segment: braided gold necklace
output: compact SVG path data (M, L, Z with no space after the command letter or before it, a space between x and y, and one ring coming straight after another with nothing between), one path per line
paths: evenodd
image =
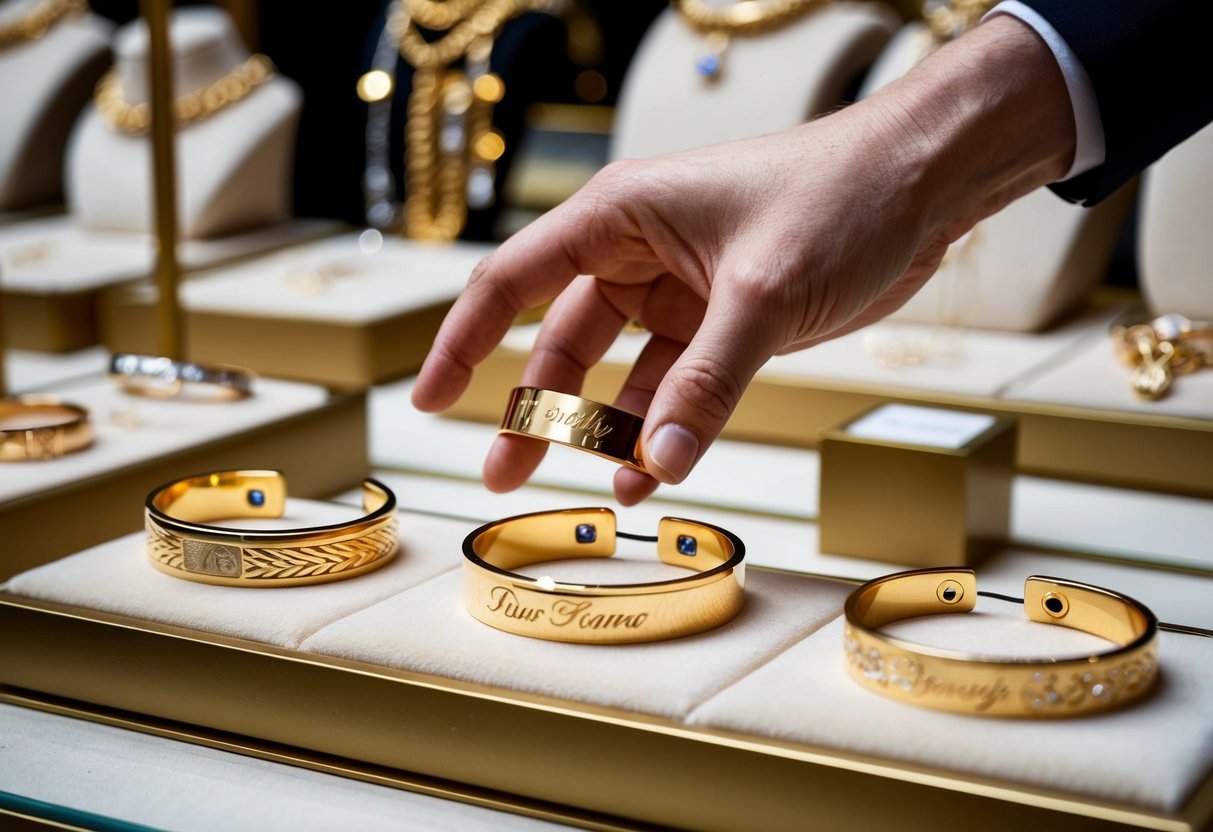
M174 126L178 128L206 119L223 109L245 98L274 74L274 67L269 58L261 54L254 54L233 71L213 82L173 100ZM151 113L149 103L130 104L124 99L116 71L111 69L98 83L94 98L96 107L109 126L116 130L136 135L145 133L150 129Z
M494 165L506 148L503 136L492 127L492 108L505 94L504 82L488 70L494 41L508 21L529 10L557 15L563 8L561 0L404 0L394 6L386 25L400 55L414 68L413 87L407 104L406 139L406 196L404 210L404 233L411 238L436 241L454 240L466 225L468 209L490 207L494 198ZM426 41L416 27L446 33L436 40Z
M732 35L752 36L777 29L816 8L829 4L833 0L741 0L718 9L708 5L702 0L672 0L673 6L692 28L705 36L705 52L696 61L696 70L709 81L720 77L723 66L723 57Z
M997 4L998 0L926 0L923 5L923 18L929 26L937 44L952 40L977 25L986 13Z
M80 14L88 11L87 3L83 0L43 0L21 18L5 24L0 24L0 50L17 44L38 39L44 36L49 29L69 14Z

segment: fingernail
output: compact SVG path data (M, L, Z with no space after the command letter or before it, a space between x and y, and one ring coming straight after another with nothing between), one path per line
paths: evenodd
M657 480L669 483L680 483L689 473L696 459L699 448L699 440L689 429L676 424L670 423L662 426L655 432L645 447L645 458L646 466Z

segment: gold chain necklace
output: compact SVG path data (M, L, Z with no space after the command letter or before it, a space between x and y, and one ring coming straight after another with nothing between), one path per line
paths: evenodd
M999 0L926 0L923 5L923 18L929 26L937 43L941 43L954 39L975 26L988 11L996 4Z
M0 49L43 37L50 28L69 14L87 13L88 7L84 0L44 0L19 19L6 24L0 24Z
M274 74L274 67L269 58L261 54L254 54L233 71L211 83L190 92L173 101L174 126L178 129L210 117L219 111L245 98ZM144 134L150 129L151 111L148 103L130 104L125 101L115 70L111 70L98 83L94 98L98 110L112 129L132 134Z
M493 203L494 164L506 149L503 137L492 126L492 107L505 95L504 83L488 69L494 40L508 21L529 10L557 14L563 5L557 0L402 0L388 16L387 26L402 57L414 68L413 87L407 103L406 140L406 187L404 233L415 239L446 241L455 239L466 225L468 207L484 208ZM418 25L445 35L427 42L417 29ZM451 67L462 60L463 68Z
M705 36L705 52L696 61L697 71L708 80L714 80L720 76L723 66L723 57L731 35L752 36L777 29L816 8L829 4L833 0L741 0L719 9L708 6L703 0L672 0L674 7L693 29Z

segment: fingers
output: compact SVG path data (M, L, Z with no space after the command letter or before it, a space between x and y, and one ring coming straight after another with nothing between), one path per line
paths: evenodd
M648 411L642 443L646 468L656 479L666 483L681 482L723 428L753 376L781 345L776 334L781 328L773 325L769 304L744 296L745 288L718 281L698 333L668 371L658 387Z
M669 369L682 353L686 346L685 342L654 334L649 340L637 360L615 403L617 407L636 413L643 414L647 412L656 390ZM658 480L648 475L630 468L620 468L615 475L614 488L616 499L624 506L635 505L653 493L659 484Z

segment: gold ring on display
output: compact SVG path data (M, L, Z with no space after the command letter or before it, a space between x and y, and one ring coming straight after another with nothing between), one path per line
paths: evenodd
M169 398L179 395L187 384L204 386L219 400L239 399L252 395L253 371L228 365L181 362L165 357L129 354L114 354L110 359L109 374L125 392L155 398Z
M487 625L514 634L555 641L604 644L645 642L675 638L714 629L736 617L744 602L744 545L735 534L705 523L668 517L660 520L656 537L617 532L615 514L608 508L581 508L534 513L492 522L473 531L464 539L465 571L465 604L470 614ZM687 577L648 583L600 585L558 582L548 577L534 578L511 571L527 565L587 557L606 558L614 554L616 537L655 542L661 562L695 571Z
M534 387L517 387L512 391L499 432L531 437L580 449L643 472L647 471L639 455L639 440L644 421L641 416L578 396Z
M27 395L0 401L0 462L52 460L89 446L94 438L88 410L80 406L62 401L54 396Z
M845 602L845 655L848 672L862 686L896 700L935 709L975 715L1052 718L1091 714L1127 705L1147 695L1157 679L1157 620L1150 610L1131 598L1099 587L1051 577L1030 576L1025 583L1024 610L1029 620L1072 628L1107 639L1118 646L1108 652L1071 658L999 659L924 646L880 633L877 629L892 622L917 616L972 611L978 594L973 570L941 568L909 571L871 580L854 591Z
M1141 398L1152 401L1165 397L1172 385L1176 375L1190 373L1205 367L1213 366L1213 323L1191 320L1181 315L1171 313L1156 317L1148 322L1133 316L1127 316L1113 324L1110 331L1119 359L1133 370L1131 380L1134 392Z
M382 566L397 553L396 499L390 488L370 478L363 481L363 516L347 522L305 528L248 530L209 525L212 520L235 518L277 518L283 515L286 498L286 480L280 472L269 470L240 470L203 474L174 481L152 491L146 500L145 515L148 554L154 566L173 576L206 583L246 587L280 587L322 583L354 577Z

